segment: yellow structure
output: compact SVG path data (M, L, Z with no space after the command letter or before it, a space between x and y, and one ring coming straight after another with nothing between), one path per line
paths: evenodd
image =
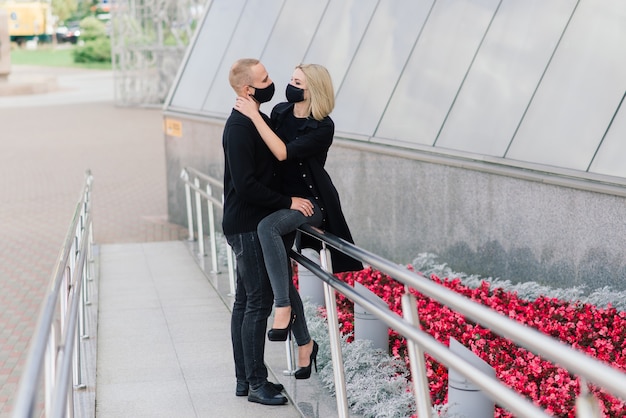
M51 11L49 1L13 0L0 0L0 8L6 10L9 18L9 34L12 41L20 42L37 37L51 35Z
M9 22L7 11L1 8L0 9L0 82L7 79L10 72L10 47L8 29L8 20Z

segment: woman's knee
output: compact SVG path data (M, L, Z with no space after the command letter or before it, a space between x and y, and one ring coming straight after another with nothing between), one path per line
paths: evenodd
M274 219L267 217L260 221L257 227L257 233L261 242L272 239L275 236L280 236L280 232L277 227Z

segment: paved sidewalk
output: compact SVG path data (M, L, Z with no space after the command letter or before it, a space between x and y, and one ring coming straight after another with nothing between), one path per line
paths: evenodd
M258 417L289 418L301 416L292 402L281 406L267 406L248 402L246 397L235 397L234 367L230 339L230 310L207 280L182 241L172 242L103 245L100 250L100 266L97 389L97 417L102 418L135 417L140 418L169 417ZM268 350L283 348L267 343ZM270 380L278 381L278 377L270 376Z
M13 73L20 74L21 78L46 76L56 78L57 89L49 93L17 96L0 96L0 192L2 196L0 207L0 336L0 418L8 417L44 293L66 233L83 183L85 170L91 169L94 176L94 217L95 239L97 244L165 241L176 240L185 236L185 229L167 222L166 180L161 111L157 109L119 108L113 104L113 74L105 71L13 66Z

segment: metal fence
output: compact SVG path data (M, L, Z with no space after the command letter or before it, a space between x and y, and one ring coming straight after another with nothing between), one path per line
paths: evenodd
M416 406L420 417L430 417L432 410L424 357L426 352L436 360L461 375L474 384L491 399L517 416L534 418L551 416L522 395L514 391L495 378L485 373L422 330L419 323L416 300L408 289L413 289L447 306L495 333L564 368L582 380L582 392L577 400L577 417L582 418L597 418L597 401L587 390L587 383L595 385L622 399L626 399L626 374L563 343L448 289L419 274L321 230L305 225L299 231L318 239L322 245L319 265L292 249L291 257L323 281L338 411L340 418L349 415L336 305L336 292L340 292L350 300L362 306L407 339ZM403 312L400 316L379 306L333 275L329 247L339 250L388 275L406 287L402 302ZM201 180L215 187L223 187L220 181L188 167L181 175L187 187L195 190L196 219L199 245L204 241L202 226L202 200L207 202L209 217L214 216L212 206L222 207L222 202L201 188ZM191 197L189 191L187 201L190 237L192 238L193 215L191 209ZM209 236L213 243L216 235L214 221L210 221ZM194 176L193 182L189 178L189 173Z
M189 44L194 36L195 28L202 17L207 2L203 0L116 0L111 10L111 30L112 64L114 75L114 92L116 104L124 106L160 106L166 98Z
M64 242L59 254L58 261L48 286L19 386L13 412L13 418L37 417L38 401L42 385L41 378L44 369L44 412L46 417L72 417L74 409L74 390L84 389L80 343L81 339L87 338L87 325L85 309L89 302L89 282L93 276L92 263L92 246L93 240L91 210L91 194L93 178L89 170L86 174L85 182Z

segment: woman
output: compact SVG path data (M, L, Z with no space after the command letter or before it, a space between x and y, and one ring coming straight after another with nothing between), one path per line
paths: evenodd
M273 341L284 341L292 329L298 346L298 370L294 373L297 380L310 377L312 364L316 362L318 347L316 342L311 340L306 324L301 299L292 281L288 252L294 241L296 229L304 223L319 227L353 243L350 232L341 209L338 194L324 166L334 133L334 124L329 115L334 107L334 92L331 78L325 67L313 63L296 66L286 90L287 102L276 105L271 114L272 127L267 125L258 111L258 107L250 97L238 97L235 108L251 119L270 150L281 163L283 194L310 199L314 209L305 215L298 211L289 209L278 210L261 221L257 230L274 295L275 315L272 329L268 331L268 338ZM337 251L333 251L332 258L335 272L359 270L363 268L361 263ZM317 240L303 237L300 246L319 247Z

